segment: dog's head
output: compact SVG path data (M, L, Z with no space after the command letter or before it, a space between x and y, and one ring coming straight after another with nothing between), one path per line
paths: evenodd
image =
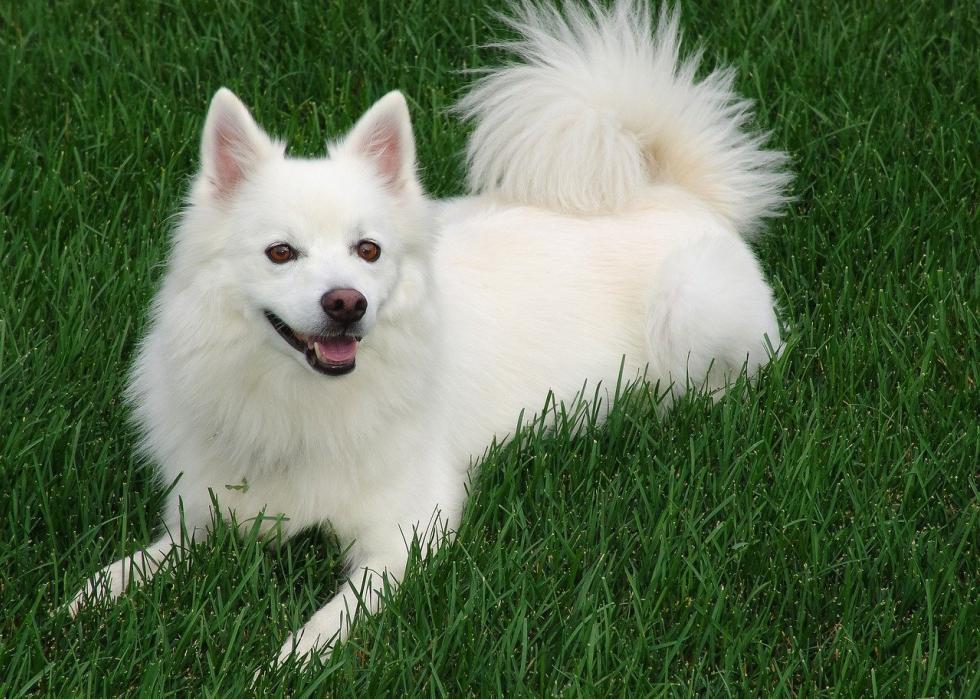
M220 89L212 100L202 139L202 164L175 250L185 269L190 266L220 282L222 299L232 299L266 344L324 375L342 375L354 370L359 343L370 340L372 331L399 307L417 303L424 289L428 235L427 204L416 174L414 141L406 101L397 91L382 98L362 117L346 137L329 147L327 158L301 159L285 157L283 145L272 140L255 122L243 103L227 89Z

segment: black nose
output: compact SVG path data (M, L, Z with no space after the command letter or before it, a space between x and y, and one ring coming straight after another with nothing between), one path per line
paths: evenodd
M358 290L347 288L338 288L326 292L321 298L321 304L324 310L331 319L341 323L352 323L362 319L368 305L366 298Z

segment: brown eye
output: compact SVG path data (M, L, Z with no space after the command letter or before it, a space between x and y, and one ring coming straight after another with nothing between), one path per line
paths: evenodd
M368 240L363 240L356 244L356 251L359 257L368 262L375 262L379 257L381 253L380 245Z
M295 251L290 245L283 243L279 243L268 247L265 252L268 258L273 262L277 264L282 264L291 261L297 256Z

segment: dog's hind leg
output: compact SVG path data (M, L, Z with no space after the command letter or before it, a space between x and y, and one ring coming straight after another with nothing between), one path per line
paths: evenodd
M712 235L691 243L670 254L666 259L657 278L648 309L646 334L649 345L649 381L660 381L659 393L667 395L667 405L690 389L706 391L717 398L743 370L751 378L781 346L772 293L750 248L734 235Z

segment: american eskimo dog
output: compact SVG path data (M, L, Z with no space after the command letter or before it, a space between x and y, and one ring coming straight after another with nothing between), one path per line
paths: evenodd
M697 58L679 59L677 14L662 13L655 29L645 0L619 0L610 7L520 5L512 16L514 62L486 72L457 108L474 126L467 153L470 197L444 202L428 201L417 178L414 140L406 100L396 91L380 99L321 159L293 159L257 125L244 105L226 88L215 94L204 125L200 168L178 226L148 332L140 345L128 392L143 438L142 448L166 484L175 483L164 511L165 534L146 548L99 571L69 604L73 613L97 593L118 596L130 580L141 583L186 549L178 532L205 539L214 515L248 520L260 512L284 536L314 526L331 526L349 551L349 582L284 643L279 657L328 651L347 634L354 615L377 610L384 578L393 583L403 575L413 536L428 549L453 529L460 514L469 465L494 439L505 440L522 412L533 413L551 392L568 403L586 386L614 386L621 375L667 386L668 400L691 388L719 393L739 372L755 373L780 344L772 293L747 242L785 202L785 155L764 148L764 136L747 131L752 107L733 93L733 73L723 69L696 80Z

